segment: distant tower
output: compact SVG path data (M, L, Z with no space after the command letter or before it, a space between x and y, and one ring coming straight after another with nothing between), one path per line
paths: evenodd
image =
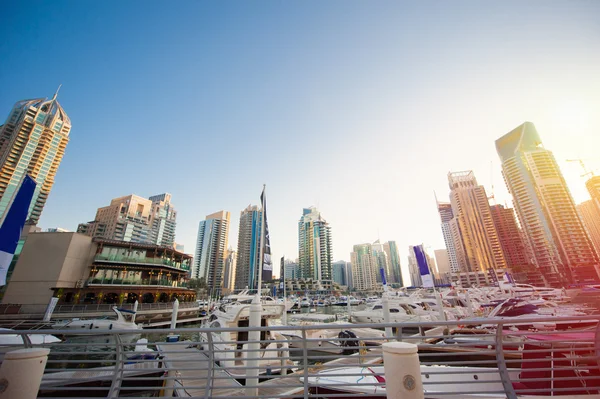
M56 174L69 140L69 133L71 129L71 122L64 110L56 99L58 91L52 99L42 98L19 101L13 107L4 125L0 125L0 218L4 213L13 195L16 191L24 175L28 174L36 180L37 184L29 210L28 220L36 225L39 219L46 201L53 186Z
M496 141L496 148L502 164L503 175L509 191L513 198L515 208L540 274L551 286L562 286L574 282L597 281L599 276L598 256L578 214L572 197L557 163L551 151L545 149L533 123L527 121Z
M452 211L456 225L460 234L460 242L454 234L454 244L460 269L466 272L475 272L506 268L506 263L493 221L487 196L484 187L478 184L472 171L448 173Z
M225 263L228 255L227 249L228 245L228 235L230 220L230 213L226 211L220 211L207 216L204 221L200 221L199 225L196 248L194 263L192 273L192 278L204 279L208 290L212 291L216 291L221 289L223 285L223 275Z
M227 252L227 256L224 269L223 276L223 287L224 291L231 292L234 288L236 268L236 262L237 260L236 251L230 248Z
M149 223L151 229L150 240L152 244L164 246L172 246L175 241L175 234L177 213L174 207L171 203L171 194L166 193L148 197L152 204Z
M301 277L307 279L312 279L317 281L324 280L331 280L332 249L331 236L331 228L316 208L311 207L303 209L303 214L298 224L299 236L299 261Z
M409 246L408 265L409 272L411 280L411 286L417 287L421 287L423 284L419 268L416 257L414 251L414 246Z

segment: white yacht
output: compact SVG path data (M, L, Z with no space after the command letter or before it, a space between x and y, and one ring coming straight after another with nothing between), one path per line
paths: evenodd
M431 314L418 314L416 310L418 308L415 304L412 307L408 304L395 301L390 301L389 305L390 317L390 323L411 322L419 322L432 321L433 319ZM377 303L368 309L361 311L352 312L352 318L353 322L364 323L384 323L383 306L381 303Z
M52 328L60 330L72 330L76 331L87 330L142 330L141 326L135 323L135 312L117 308L115 305L112 309L116 316L113 318L106 317L93 319L83 319L75 318L70 320L62 321L53 324ZM123 314L124 313L131 314L131 319L127 321Z

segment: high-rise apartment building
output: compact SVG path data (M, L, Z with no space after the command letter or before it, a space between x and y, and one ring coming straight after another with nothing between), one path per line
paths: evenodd
M150 214L150 218L149 222L151 230L150 241L152 244L164 246L173 246L175 242L175 233L177 213L171 203L171 194L167 193L163 193L163 194L152 196L148 198L152 203L152 208Z
M591 240L597 252L600 251L600 209L597 205L594 200L589 200L577 205L577 209L587 230Z
M390 274L390 281L388 282L399 284L403 287L403 281L402 276L400 259L397 245L395 241L389 241L383 244L383 251L387 254L388 264L391 271Z
M357 290L362 291L374 290L377 286L378 263L377 258L373 252L372 245L367 243L365 244L354 245L353 250L351 253L351 258L353 285Z
M223 274L223 291L230 292L234 290L235 279L237 256L236 251L230 248L229 248L227 252Z
M133 194L113 199L109 206L98 208L95 219L91 222L81 223L78 227L77 232L93 237L122 241L152 244L171 247L174 245L175 237L176 218L177 214L170 200L172 195L165 193L147 199Z
M299 236L299 260L300 270L302 278L315 280L319 281L324 280L331 280L332 247L331 228L316 208L312 207L303 209L303 214L298 224Z
M509 191L513 198L515 208L528 245L541 275L549 285L560 286L573 282L594 281L598 279L598 256L578 214L573 200L564 178L551 151L545 149L533 123L526 122L495 141L496 148L502 164L503 175Z
M238 237L238 243L235 282L235 289L244 289L246 288L255 289L258 283L259 257L262 212L258 206L249 206L241 212L240 217Z
M533 269L533 264L527 250L522 232L517 223L514 212L512 208L506 208L502 205L490 205L491 213L505 258L507 267L511 270L513 277L519 281L532 283L536 276L532 275Z
M300 274L299 265L297 261L293 261L289 259L285 259L284 262L284 278L287 280L296 280L300 278Z
M41 98L19 101L13 107L4 124L0 126L0 218L4 214L13 196L19 187L25 174L29 174L37 183L28 213L28 220L34 224L38 222L44 206L54 183L55 177L67 145L71 128L71 121L56 99L57 93L51 99Z
M451 203L447 202L439 202L436 197L437 206L441 221L441 226L444 240L449 260L450 270L453 274L460 270L456 253L455 243L455 239L453 238L452 227L454 216ZM459 237L458 228L455 220L454 227Z
M348 285L347 281L346 262L342 260L343 261L337 261L332 263L332 281L342 286L346 286Z
M230 212L224 211L220 211L212 214L207 215L205 220L199 222L195 256L192 272L192 278L204 279L208 290L213 291L219 291L223 286L223 275L225 263L227 258L228 236L230 221Z
M488 198L484 187L479 185L472 171L448 173L448 178L452 211L456 224L454 228L458 230L459 236L453 235L455 249L459 266L462 271L470 272L506 268L506 263L491 214ZM453 227L449 226L451 231Z

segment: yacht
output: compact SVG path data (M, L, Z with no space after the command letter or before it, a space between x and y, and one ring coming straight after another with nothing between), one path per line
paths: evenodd
M142 330L141 326L135 323L135 312L123 309L119 309L115 305L112 309L116 316L113 318L106 317L93 319L84 319L74 318L70 320L62 321L53 324L52 328L60 330L72 330L76 331L87 330ZM123 313L132 315L131 316L130 320L126 320Z

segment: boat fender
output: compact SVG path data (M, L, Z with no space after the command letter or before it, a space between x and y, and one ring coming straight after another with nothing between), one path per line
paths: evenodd
M109 326L109 330L112 330L113 326L112 322Z
M90 331L92 329L94 324L92 323L91 322L89 329L90 327Z

